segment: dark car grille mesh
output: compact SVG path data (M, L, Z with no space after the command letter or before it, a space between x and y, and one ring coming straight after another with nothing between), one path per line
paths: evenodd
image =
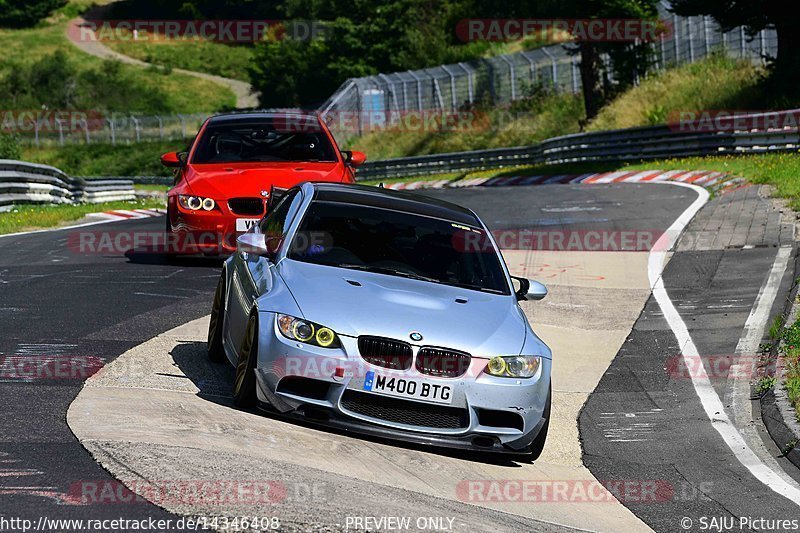
M444 429L455 429L464 428L469 425L469 416L465 409L416 402L384 397L372 394L351 390L346 390L343 395L341 401L342 408L348 411L372 418L413 426Z
M239 215L262 215L264 211L264 203L262 199L258 198L233 198L228 201L228 206L232 213Z
M359 351L363 359L374 365L396 370L407 370L411 368L413 356L411 347L408 343L377 337L361 336L358 340Z
M471 363L471 355L464 353L440 348L424 347L419 351L416 361L416 368L420 373L440 377L459 377L466 373Z

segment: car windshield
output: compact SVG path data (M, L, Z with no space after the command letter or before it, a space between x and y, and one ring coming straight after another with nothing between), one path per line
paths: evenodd
M511 294L498 256L482 228L467 226L442 219L368 206L332 202L316 201L309 207L289 250L288 257L298 261L397 276L498 294Z
M315 117L295 117L290 116L266 118L255 120L237 120L208 125L200 138L192 160L193 164L232 163L239 162L336 162L335 149Z

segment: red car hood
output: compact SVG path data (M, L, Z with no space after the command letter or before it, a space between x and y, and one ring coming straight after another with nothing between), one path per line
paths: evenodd
M186 178L191 194L213 198L217 200L245 196L261 197L261 191L269 191L272 186L287 189L305 181L342 181L344 176L342 165L338 163L271 163L267 166L263 163L188 165Z

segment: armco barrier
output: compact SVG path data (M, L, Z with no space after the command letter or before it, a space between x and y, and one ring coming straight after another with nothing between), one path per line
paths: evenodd
M756 153L795 151L800 149L800 130L797 126L778 129L703 132L687 131L664 125L568 135L549 139L533 146L495 149L418 156L368 162L358 170L358 179L387 179L471 171L524 165L661 159L675 157L718 155L736 155ZM798 110L775 112L782 115L797 115ZM755 118L767 116L763 114L749 115Z
M54 203L58 204L81 203L95 203L120 200L135 200L133 181L129 179L91 180L70 177L55 167L13 160L0 160L0 207L14 204L29 203Z

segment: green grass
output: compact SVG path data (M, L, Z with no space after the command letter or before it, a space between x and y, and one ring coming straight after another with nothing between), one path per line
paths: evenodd
M160 156L166 152L183 150L187 145L178 141L167 142L146 142L128 145L90 144L79 144L56 147L37 148L33 147L23 147L22 159L26 161L50 165L62 170L71 176L132 176L139 175L172 176L172 171L160 165Z
M780 107L781 102L770 102L771 98L765 92L763 81L764 71L748 62L719 56L711 56L705 60L652 74L637 87L628 90L603 108L587 129L594 131L660 124L677 117L677 113L683 111L760 109Z
M798 321L784 331L783 338L784 342L783 355L785 367L785 379L784 386L790 401L795 408L798 414L798 419L800 419L800 321Z
M705 60L651 75L638 86L625 91L604 107L594 120L585 125L583 101L579 96L560 94L554 95L539 87L526 87L528 97L503 110L491 109L479 111L473 127L460 128L456 131L424 131L405 129L373 132L349 137L344 144L350 148L362 149L374 160L396 157L534 144L548 138L572 133L661 124L678 117L681 111L717 110L776 109L800 105L800 100L788 98L773 89L764 77L765 72L751 63L712 55Z
M703 170L725 172L745 178L750 182L756 184L767 184L775 186L777 196L789 199L791 208L800 212L800 153L796 152L786 153L765 154L742 156L700 157L673 159L628 165L624 167L633 170L659 169L664 170Z
M123 54L146 62L173 68L177 68L206 73L250 82L248 67L253 59L253 50L251 46L243 45L231 45L222 43L199 40L166 40L136 41L128 40L109 41L106 45L116 51Z
M382 131L376 131L347 139L342 144L348 149L358 149L366 152L371 160L377 160L398 157L505 147L531 145L551 137L580 131L580 119L584 115L582 98L571 94L550 95L540 94L516 103L508 109L477 109L466 113L463 120L438 130L436 125L417 126L417 120L408 120L409 126Z
M109 67L111 63L82 52L68 40L65 34L68 20L90 5L86 0L73 0L52 17L35 28L18 30L0 29L0 49L5 59L0 65L0 109L8 110L21 109L25 110L38 109L45 104L51 109L74 109L106 111L120 111L145 114L210 112L235 106L235 95L226 87L190 76L117 63L118 67ZM51 79L64 72L70 73L69 79ZM45 69L42 65L55 57L59 59ZM39 80L31 84L26 77L38 75Z
M14 210L7 212L0 212L0 234L4 234L30 230L54 227L78 220L90 213L119 209L131 209L164 207L164 202L160 200L149 200L111 202L98 204L58 205L25 205L15 206Z

